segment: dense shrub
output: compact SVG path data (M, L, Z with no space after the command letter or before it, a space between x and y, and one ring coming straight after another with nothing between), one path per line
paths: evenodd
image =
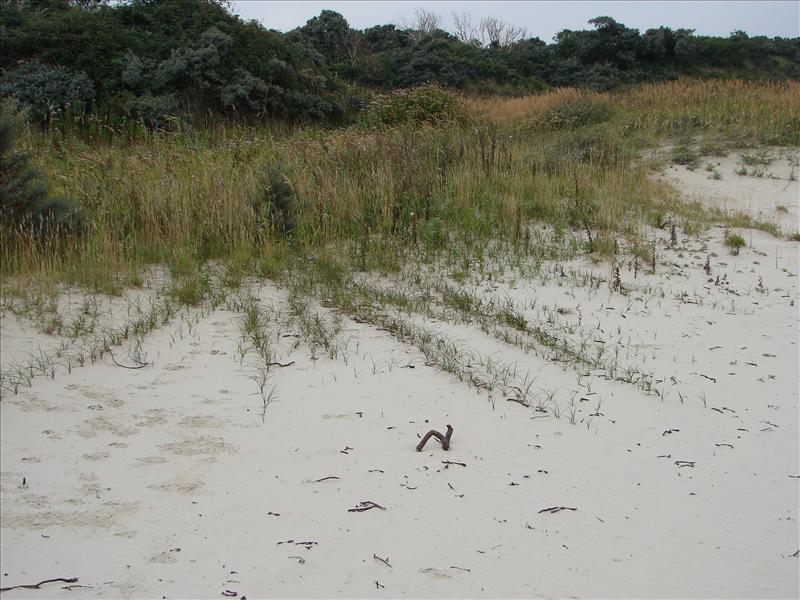
M152 97L174 97L185 119L227 116L251 119L270 117L295 121L324 120L339 122L350 119L342 92L347 82L384 91L434 83L471 93L521 95L556 85L603 91L638 81L661 81L685 77L787 80L800 78L799 39L750 37L740 32L728 38L694 36L693 30L660 27L641 33L608 17L592 18L589 29L560 31L550 45L538 38L475 41L433 27L424 30L386 25L354 30L341 15L328 9L304 25L285 34L233 15L228 0L22 0L0 2L3 51L0 55L0 72L6 73L2 95L13 95L32 108L32 117L43 120L62 110L95 110L115 121L128 117L129 103L118 101L124 92L143 99L135 116L156 123L163 121L164 111L154 110ZM608 118L591 106L562 107L565 112L544 115L543 128L568 129ZM398 98L384 97L389 106L375 106L378 123L429 119L431 111L403 105ZM775 139L797 139L796 128L793 134ZM359 110L357 102L348 107L351 113Z
M437 217L425 221L422 230L422 236L425 243L433 247L438 248L443 247L446 242L446 234L441 219Z
M558 152L569 160L594 164L605 167L614 167L626 164L633 156L632 150L628 147L614 130L598 125L559 134L555 142Z
M148 127L152 129L168 129L179 120L180 111L178 101L172 94L152 95L147 93L133 99L128 105L128 110L133 117L140 120Z
M727 232L726 230L724 240L725 245L729 248L732 255L739 255L740 249L747 245L745 240L740 234Z
M459 119L462 115L460 101L456 94L435 84L427 84L419 87L397 90L388 94L379 95L370 103L367 109L369 122L388 125L408 122L423 123L451 122Z
M81 215L68 200L51 196L39 172L31 166L29 155L17 148L18 140L24 124L24 116L18 112L15 102L9 98L0 103L0 224L8 235L21 229L31 229L38 234L43 234L55 228L63 232L79 230L82 223Z
M258 178L256 191L251 200L251 204L260 236L266 229L278 234L287 234L292 232L296 225L296 197L294 187L279 165L271 164L264 168L262 173Z
M565 99L553 106L531 117L529 124L532 129L544 131L572 130L609 121L614 114L614 110L610 98L599 95L582 95Z
M82 72L72 72L65 68L46 65L36 60L32 60L8 72L0 82L0 98L14 97L22 105L28 108L33 119L44 120L61 114L66 111L81 113L88 108L95 95L93 82Z
M14 101L7 100L2 103L0 114L0 221L5 225L17 225L22 222L43 202L47 195L47 191L41 180L40 174L30 165L30 157L25 153L18 150L16 146L22 123L21 116L17 113Z

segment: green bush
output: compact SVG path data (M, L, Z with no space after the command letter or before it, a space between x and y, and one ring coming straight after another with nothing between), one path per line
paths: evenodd
M251 200L251 204L259 231L268 229L275 233L282 234L292 233L296 226L296 215L297 211L295 190L289 179L279 166L273 164L266 167L258 180L256 193Z
M141 121L148 127L152 129L169 129L179 121L179 108L177 99L172 94L155 95L145 94L135 98L129 104L128 109L132 116Z
M548 131L571 130L603 123L611 119L614 114L614 109L609 99L599 96L581 96L567 99L552 107L532 117L528 123L531 128L538 131Z
M738 255L741 248L746 245L746 241L741 235L737 234L733 234L726 232L724 239L724 243L730 250L732 255Z
M433 218L426 221L422 228L422 237L426 244L434 248L440 248L444 246L446 242L446 236L441 219L437 218Z
M685 145L679 145L672 149L670 159L673 164L683 165L692 170L699 166L700 158L698 154L691 148Z
M0 83L0 98L14 97L22 105L29 108L31 116L38 120L46 120L66 112L81 113L88 108L95 95L95 89L91 80L82 72L72 72L64 68L46 65L36 60L32 60L19 66L5 75Z
M627 164L633 156L633 152L614 131L602 126L593 126L560 134L553 140L553 152L566 159L608 167L612 167Z
M377 96L369 105L367 109L368 120L372 123L388 125L411 122L416 123L429 123L452 122L460 119L463 115L459 98L454 92L445 89L435 84L428 84L418 87L397 90L391 93Z
M15 102L7 98L0 106L0 223L7 232L17 231L20 227L31 228L36 234L44 234L54 229L64 232L80 230L83 221L80 214L68 200L50 196L40 173L31 166L29 155L16 147L24 122L24 115L19 113Z
M46 199L47 191L38 172L30 164L29 154L17 150L16 146L24 118L17 112L14 100L4 100L0 113L0 220L5 225L16 225L27 219L36 207Z

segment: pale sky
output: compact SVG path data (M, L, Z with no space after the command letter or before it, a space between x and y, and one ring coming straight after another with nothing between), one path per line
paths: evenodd
M697 35L728 36L733 30L742 30L753 36L800 37L800 1L607 1L521 1L515 2L491 1L458 2L438 1L425 2L377 1L291 1L233 0L232 11L246 19L256 19L269 29L287 31L301 25L327 8L343 15L352 27L358 29L384 24L400 25L412 21L415 11L422 7L441 16L444 29L452 31L452 12L469 13L475 22L484 16L494 16L506 22L526 27L529 37L539 37L549 43L557 32L566 29L588 29L588 19L599 16L609 16L629 27L637 28L643 33L646 29L663 25L671 27L694 29Z

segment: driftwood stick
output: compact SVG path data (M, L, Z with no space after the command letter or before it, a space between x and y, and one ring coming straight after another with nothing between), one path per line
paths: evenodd
M348 510L348 512L363 512L375 508L377 508L385 511L386 508L372 501L361 501L357 507Z
M150 363L144 362L135 366L131 366L122 364L117 361L113 353L109 347L108 350L109 354L113 362L117 366L123 368L135 370L143 368L150 365Z
M282 363L273 361L271 362L267 362L266 365L268 367L270 366L287 367L292 365L295 364L295 361L291 361L287 363Z
M41 581L35 584L26 584L0 588L0 592L5 592L10 591L16 589L40 589L41 586L47 583L60 582L71 583L75 583L79 580L77 577L67 578L62 578L54 578Z
M449 449L450 442L453 432L452 426L448 424L447 427L447 433L443 435L437 431L431 430L422 438L416 447L417 452L421 452L427 442L432 436L437 438L442 445L442 447L445 451Z
M576 507L558 506L553 507L545 508L538 511L540 513L556 513L565 510L576 511L577 509Z
M389 556L385 559L380 557L376 554L373 554L374 559L375 559L381 562L390 568L392 568L392 566L389 562Z

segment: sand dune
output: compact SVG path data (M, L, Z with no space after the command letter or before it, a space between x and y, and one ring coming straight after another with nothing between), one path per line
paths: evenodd
M608 369L556 362L499 339L478 322L388 307L384 310L452 341L473 371L505 372L492 391L478 390L427 361L420 350L374 324L359 322L331 307L313 306L323 318L342 318L333 353L311 348L286 313L287 291L266 283L252 288L265 312L273 314L274 361L268 384L276 389L266 406L258 385L258 354L242 346L242 312L225 308L184 311L147 335L133 359L125 345L98 361L37 378L2 399L2 588L57 578L79 578L6 592L3 597L335 597L683 597L790 598L798 596L798 244L753 231L751 245L733 257L722 243L723 231L716 228L666 249L669 232L661 230L656 274L621 265L622 290L612 290L610 269L581 258L561 265L564 275L546 279L509 273L497 280L463 283L482 297L510 302L529 322L559 330L567 341L616 359L613 379ZM57 348L58 340L7 313L2 316L3 368L22 364L33 348ZM446 452L432 439L421 453L414 450L421 434L454 426L451 448ZM586 286L572 272L603 276L603 284ZM375 280L375 285L398 286L393 280ZM127 313L111 310L109 323Z

